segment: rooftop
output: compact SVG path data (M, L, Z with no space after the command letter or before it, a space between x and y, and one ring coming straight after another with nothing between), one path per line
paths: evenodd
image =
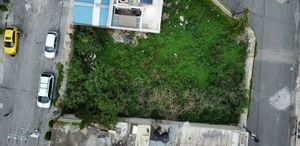
M68 125L64 125L60 123L55 124L53 131L52 146L60 146L68 144L69 145L82 143L81 146L112 146L116 145L123 146L123 145L130 146L248 146L248 133L234 126L218 125L204 124L184 122L168 121L163 120L159 121L151 119L133 118L125 118L120 121L115 127L110 130L104 128L96 124L92 124L86 128L79 130L79 125L77 128L74 124ZM66 119L70 121L69 117L63 116ZM65 121L60 118L59 122Z
M130 140L134 142L133 137L136 138L134 146L248 146L248 133L234 126L204 124L184 122L168 121L163 120L159 121L151 119L131 118L122 119L122 123L127 123L129 127L127 133L131 136ZM137 127L137 134L131 129L135 129L132 127ZM122 142L129 141L128 139L123 139Z
M74 0L73 5L73 23L77 25L88 25L108 28L125 30L146 32L159 33L160 31L161 18L163 5L163 0Z

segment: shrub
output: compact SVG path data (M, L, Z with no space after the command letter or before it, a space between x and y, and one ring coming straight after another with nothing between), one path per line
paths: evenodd
M50 141L51 140L52 132L53 131L47 131L44 136L44 138L46 141Z
M0 35L4 34L5 28L0 28Z
M8 9L6 5L0 5L0 10L3 11L8 11Z
M61 87L61 84L63 80L63 73L64 75L63 68L63 64L61 63L57 63L56 65L56 69L58 73L56 83L55 97L55 101L53 102L57 101L57 100L59 97L60 96L59 91Z
M51 128L52 128L55 122L55 120L51 120L48 122L48 126Z

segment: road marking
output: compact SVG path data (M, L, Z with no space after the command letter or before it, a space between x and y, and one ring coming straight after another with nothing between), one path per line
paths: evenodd
M3 103L0 103L0 109L4 108L3 107Z

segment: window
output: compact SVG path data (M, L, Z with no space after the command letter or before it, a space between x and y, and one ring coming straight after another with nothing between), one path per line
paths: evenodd
M52 92L52 88L53 84L52 86L53 82L53 78L51 78L50 81L49 85L48 96L49 100L50 100Z
M57 44L57 37L55 37L54 44L54 48L56 48Z
M11 48L14 47L14 44L11 42L5 42L4 46L5 44L5 47Z
M49 98L45 96L38 96L38 101L41 103L48 103L49 102Z
M15 42L15 38L16 40L15 35L16 31L14 31L12 37L12 41L14 45Z

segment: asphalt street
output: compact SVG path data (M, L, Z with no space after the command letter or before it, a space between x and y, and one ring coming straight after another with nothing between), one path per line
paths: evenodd
M245 1L241 0L225 0L229 6L236 12L240 11L244 8L248 8L250 12L249 15L250 25L255 31L257 38L257 45L256 56L254 66L251 102L247 127L254 133L256 134L260 142L256 143L253 140L249 139L249 146L287 146L291 145L291 137L294 132L293 125L294 120L293 115L294 111L293 106L294 90L297 72L298 44L297 30L298 24L298 20L295 20L295 16L299 2L298 0L249 0Z
M36 103L36 99L38 87L39 77L42 72L55 72L55 63L64 56L60 55L62 49L61 45L60 45L57 57L53 60L44 58L43 52L47 31L52 30L59 31L61 35L59 44L63 44L63 38L64 38L70 2L66 0L11 0L11 9L8 20L8 24L19 27L25 33L25 38L20 38L17 55L14 58L3 53L2 60L4 71L3 81L0 85L0 101L1 105L0 110L0 146L25 146L48 145L48 142L44 141L44 135L48 128L48 121L53 116L49 109L42 109L37 107ZM36 128L39 128L43 135L39 138L33 138L29 136ZM2 116L7 113L11 113L9 116L5 117Z

